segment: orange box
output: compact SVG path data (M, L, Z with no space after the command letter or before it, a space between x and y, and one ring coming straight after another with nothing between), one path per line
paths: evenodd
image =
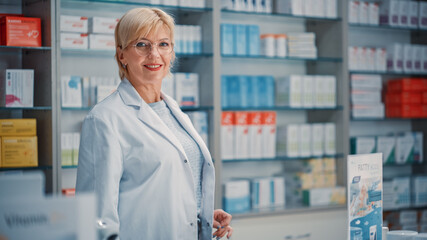
M386 105L386 116L392 118L420 118L425 117L427 112L427 108L424 108L424 106L419 104L401 104L399 105Z
M387 92L386 95L385 101L387 105L406 104L421 104L422 102L422 93L418 92Z
M34 18L11 16L4 16L0 18L0 30L1 34L0 45L13 46L39 47L42 45L41 36L41 18Z
M387 91L390 92L412 91L427 91L427 79L417 78L401 78L403 79L392 80L387 82Z

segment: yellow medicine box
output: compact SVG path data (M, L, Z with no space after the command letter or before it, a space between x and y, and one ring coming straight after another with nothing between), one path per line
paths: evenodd
M36 119L0 119L0 136L36 136Z
M37 140L37 136L31 136L29 137L1 137L1 152L0 167L34 167L38 166L38 159Z

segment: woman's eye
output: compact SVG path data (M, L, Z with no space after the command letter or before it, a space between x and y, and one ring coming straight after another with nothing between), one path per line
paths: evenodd
M138 47L146 47L149 45L147 43L143 42L139 42L135 45Z
M163 47L167 47L171 44L170 43L166 42L161 42L159 45L159 46Z

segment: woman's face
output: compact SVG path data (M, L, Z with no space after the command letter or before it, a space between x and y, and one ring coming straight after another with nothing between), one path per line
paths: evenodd
M162 27L155 33L149 33L146 37L142 37L132 43L124 50L122 52L120 60L124 64L125 64L128 71L129 80L133 85L146 84L161 84L162 79L169 73L169 70L173 53L172 52L172 46L170 36L170 32L166 27Z

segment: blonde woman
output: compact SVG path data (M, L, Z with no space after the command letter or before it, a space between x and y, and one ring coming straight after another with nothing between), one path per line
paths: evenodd
M192 240L212 239L212 227L216 228L214 237L232 236L232 228L230 227L231 215L221 210L214 210L214 166L207 147L192 125L187 115L182 112L176 102L161 91L161 83L163 78L170 73L170 68L175 56L173 49L174 37L174 19L161 10L153 8L137 8L129 11L121 18L115 29L116 57L122 82L114 93L95 106L84 120L81 137L76 188L77 192L95 192L97 196L99 216L106 224L119 230L119 238L124 239L158 239L171 240L175 239Z

